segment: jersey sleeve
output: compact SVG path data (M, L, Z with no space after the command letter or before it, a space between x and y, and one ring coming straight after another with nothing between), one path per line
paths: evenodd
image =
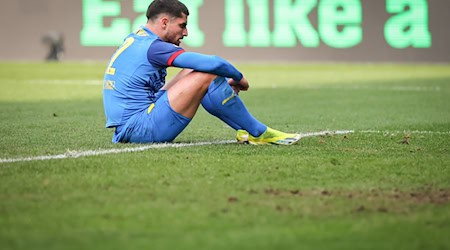
M172 66L173 61L181 54L185 51L180 47L170 43L165 42L159 39L156 39L150 46L147 52L147 57L149 62L154 65L158 67L167 67Z
M177 57L173 62L173 66L183 68L188 68L193 69L197 71L211 73L219 76L228 77L233 79L239 82L243 77L242 73L230 63L224 59L218 56L212 55L208 55L192 52L186 52Z

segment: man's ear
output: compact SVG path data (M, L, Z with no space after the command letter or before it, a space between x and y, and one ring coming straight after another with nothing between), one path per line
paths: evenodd
M160 20L161 27L164 29L166 29L167 26L169 22L169 18L167 16L163 16Z

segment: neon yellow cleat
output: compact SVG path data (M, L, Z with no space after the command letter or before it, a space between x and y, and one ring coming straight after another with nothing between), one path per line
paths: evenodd
M254 137L244 130L238 130L236 138L238 142L244 144L261 145L265 144L286 145L292 145L298 142L301 138L301 134L294 134L286 133L267 127L267 130L263 134L258 137Z

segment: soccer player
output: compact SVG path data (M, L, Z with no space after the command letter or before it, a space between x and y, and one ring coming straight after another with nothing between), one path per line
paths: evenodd
M106 70L104 78L103 99L107 128L115 128L113 143L140 143L169 142L174 140L189 123L194 116L200 104L211 114L217 117L237 131L237 139L239 143L262 144L273 144L290 145L300 140L300 135L284 133L270 128L253 117L248 111L238 95L239 91L246 91L249 87L249 83L242 73L227 61L220 57L185 51L179 46L182 39L188 35L187 24L187 19L189 12L186 6L177 0L154 0L149 6L146 14L148 19L147 24L125 38L123 43L113 55ZM171 66L183 69L172 79L166 83L166 68Z

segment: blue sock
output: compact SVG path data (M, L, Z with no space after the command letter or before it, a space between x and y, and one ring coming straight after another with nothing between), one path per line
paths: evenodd
M251 115L239 97L229 85L227 81L224 77L217 77L210 85L207 92L202 101L202 106L211 114L217 117L236 130L241 129L245 130L255 137L259 136L267 130L267 126L256 119Z

